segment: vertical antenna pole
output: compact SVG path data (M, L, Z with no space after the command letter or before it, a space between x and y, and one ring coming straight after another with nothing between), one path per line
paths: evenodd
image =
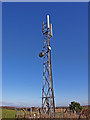
M52 38L52 24L50 24L50 35Z
M49 29L49 15L47 15L47 29Z

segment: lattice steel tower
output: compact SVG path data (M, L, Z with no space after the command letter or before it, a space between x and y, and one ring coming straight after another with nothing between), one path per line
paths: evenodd
M54 97L53 84L52 75L51 60L51 52L50 39L52 36L52 24L49 24L49 15L47 15L47 21L45 24L43 21L42 26L42 30L44 38L44 46L42 52L39 53L39 56L42 57L43 57L43 80L42 95L42 118L54 118L55 116L55 108Z

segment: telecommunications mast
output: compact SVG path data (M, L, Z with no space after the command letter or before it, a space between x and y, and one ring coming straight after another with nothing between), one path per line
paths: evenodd
M51 52L50 39L52 36L52 24L49 23L49 15L47 15L47 21L45 24L43 21L42 26L42 30L44 38L44 46L42 52L39 53L39 56L42 57L43 57L43 80L42 95L42 118L54 118L55 116L55 108L54 97L53 84L52 75L51 60Z

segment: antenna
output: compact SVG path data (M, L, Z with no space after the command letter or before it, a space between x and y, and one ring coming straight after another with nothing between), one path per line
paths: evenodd
M50 24L50 35L52 38L52 24Z
M44 20L42 23L42 31L44 34Z
M47 15L47 29L49 29L49 15Z

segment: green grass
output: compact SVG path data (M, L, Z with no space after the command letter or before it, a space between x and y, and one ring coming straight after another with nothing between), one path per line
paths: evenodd
M9 109L7 109L3 108L2 111L2 118L15 118L16 112L15 110ZM18 113L18 115L20 115L21 111L19 110L17 111ZM23 115L24 117L24 112ZM27 111L27 113L28 113L28 112ZM19 117L20 117L21 116L19 116Z
M6 117L7 118L15 118L15 112L16 114L15 110L2 109L2 118L5 118L5 115ZM6 115L6 114L7 114L8 115Z
M0 108L0 120L1 120L2 116L2 108Z

